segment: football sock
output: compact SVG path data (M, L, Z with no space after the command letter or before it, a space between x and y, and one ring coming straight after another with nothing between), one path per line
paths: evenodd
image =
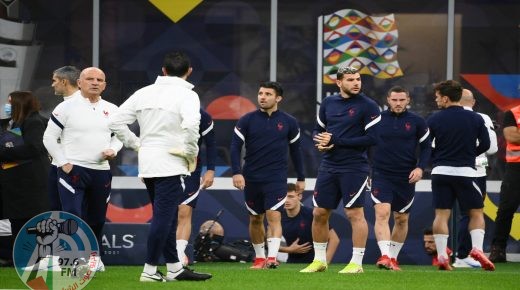
M361 266L362 264L365 248L358 248L354 247L352 257L350 262Z
M397 257L404 244L399 242L391 241L390 244L390 252L389 250L390 256L388 257L397 259Z
M255 253L256 258L264 258L265 260L265 243L262 243L258 244L253 244L253 246Z
M176 240L176 246L179 262L183 263L185 260L185 256L186 256L185 252L188 242L187 240Z
M326 255L327 242L323 243L314 242L313 244L315 253L315 257L314 260L317 260L325 263L327 262Z
M377 242L381 253L381 256L385 255L388 256L390 255L390 241L386 240L382 241L379 241Z
M483 243L485 234L485 230L481 229L474 229L470 231L470 232L472 244L473 247L481 251L483 250Z
M183 266L181 262L178 262L174 263L166 263L166 267L168 272L173 272L173 273L177 272L183 268Z
M280 246L281 239L279 238L269 238L267 239L268 251L268 257L276 257L278 253Z
M143 271L144 272L150 275L152 275L156 273L157 271L157 267L156 265L152 265L148 264L145 263Z
M447 243L449 235L441 234L433 234L437 250L437 256L439 257L443 256L444 258L448 258L447 249Z

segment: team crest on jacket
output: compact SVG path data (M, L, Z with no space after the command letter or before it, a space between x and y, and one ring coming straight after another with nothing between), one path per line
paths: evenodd
M349 117L353 117L356 113L355 109L354 108L350 108L348 112Z
M408 121L407 123L406 121L405 126L406 131L410 131L411 129L411 125Z
M80 178L81 177L77 174L73 175L71 175L71 182L75 184L77 184L79 182Z
M278 122L277 127L278 131L282 131L283 129L283 123L282 122Z
M108 117L109 116L109 112L105 110L103 110L103 113L105 117Z
M303 221L301 221L299 225L300 229L304 230L306 227L306 223Z

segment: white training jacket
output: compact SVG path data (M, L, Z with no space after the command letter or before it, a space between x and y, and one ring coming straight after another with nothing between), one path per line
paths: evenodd
M102 152L107 149L112 149L117 153L122 147L122 142L113 136L108 126L108 118L116 111L117 106L102 99L95 103L91 103L88 99L79 94L59 104L53 111L45 132L42 141L55 162L56 166L60 167L67 163L97 170L109 170L110 168L108 161L103 159ZM57 143L59 139L61 143Z
M482 177L487 175L486 170L487 165L488 167L488 160L487 155L491 155L496 153L498 151L497 138L496 132L494 131L494 127L491 118L486 114L481 113L477 112L483 119L485 123L488 133L490 140L490 148L484 153L476 157L476 173L477 171L476 177ZM464 106L463 108L467 110L473 111L471 107Z
M73 94L72 94L69 96L65 96L63 97L63 101L69 100L70 99L76 96L81 95L81 94L80 90L75 91ZM54 158L52 158L51 163L52 165L57 166L56 162ZM61 143L61 136L58 140L58 143Z
M172 155L168 151L173 148L180 150L187 156L195 157L198 153L198 147L200 115L200 101L197 93L192 90L194 86L182 78L167 76L158 76L156 82L137 91L125 101L111 117L109 127L123 143L127 147L138 150L138 160L139 176L147 178L152 177L161 177L181 175L189 175L188 164L185 158ZM140 138L129 130L128 126L137 120L140 127Z

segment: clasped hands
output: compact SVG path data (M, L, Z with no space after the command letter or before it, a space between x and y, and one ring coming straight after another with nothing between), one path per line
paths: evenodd
M329 150L333 148L335 144L329 144L330 141L332 137L332 134L328 132L322 132L315 135L313 139L315 143L315 147L321 152L324 152Z

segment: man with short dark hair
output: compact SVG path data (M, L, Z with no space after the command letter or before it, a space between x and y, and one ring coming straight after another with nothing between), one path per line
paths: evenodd
M336 84L340 90L339 94L326 97L321 104L317 118L317 122L313 134L316 148L323 153L323 157L318 172L313 198L314 205L312 230L315 255L314 261L308 266L300 271L305 273L320 272L327 270L326 252L329 226L329 219L333 210L337 208L338 204L342 200L345 213L352 227L352 256L350 262L338 273L343 274L352 274L363 273L362 263L368 236L368 226L364 214L364 205L365 189L368 183L369 167L367 156L367 151L369 147L377 144L377 124L381 119L379 107L374 101L361 92L362 83L360 74L356 68L350 67L340 67L336 75Z
M80 94L77 83L80 75L80 70L73 66L65 66L55 70L53 73L51 86L54 88L55 95L62 96L64 101L65 101L75 96ZM61 210L62 208L58 190L58 169L55 160L52 160L52 164L49 173L49 178L48 185L50 209L53 210Z
M184 267L178 258L176 247L176 234L178 207L183 196L184 177L194 170L198 149L200 114L200 102L197 93L192 90L194 86L186 80L192 71L189 58L184 52L171 52L165 56L162 69L163 75L157 77L156 82L137 91L124 102L110 120L110 128L126 146L138 151L139 177L143 178L153 206L153 216L148 237L146 261L140 277L140 282L159 282L181 280L195 280L199 281L209 279L212 275L197 273ZM131 132L127 126L137 120L140 127L140 138ZM167 271L164 277L157 268L161 255L164 255Z
M445 254L449 235L448 223L455 200L459 203L460 211L468 213L470 219L468 227L470 232L472 244L471 257L480 262L483 269L493 271L496 267L484 254L482 250L485 232L485 222L483 214L483 197L480 189L475 182L476 173L475 166L475 158L490 148L490 138L482 117L474 112L464 109L460 104L462 92L462 86L457 81L449 80L437 84L434 89L437 105L441 110L429 117L427 121L433 141L432 160L432 182L433 202L435 209L435 218L433 224L433 231L436 245L438 250L439 270L452 270L449 259Z
M431 227L429 228L424 229L423 234L424 249L427 254L432 257L432 265L435 266L439 266L437 248L435 242L435 241ZM446 255L447 257L451 257L453 253L451 249L447 247L446 248Z
M260 108L241 117L236 124L231 144L231 157L233 177L233 185L240 190L244 191L246 206L249 212L249 232L256 256L251 269L277 268L278 264L276 258L279 249L282 234L281 219L282 207L285 201L289 150L297 175L297 191L302 192L305 186L302 155L300 145L300 130L297 120L287 113L278 109L278 103L282 100L283 90L280 84L276 82L265 82L260 84L257 98ZM265 238L264 217L266 218L271 236L267 237L268 251L267 260L265 254ZM243 144L246 150L244 167L241 166L241 153Z
M424 118L406 109L410 102L409 90L399 86L394 86L387 92L387 101L389 108L381 113L381 120L379 124L379 136L381 141L373 148L372 161L372 174L371 197L374 204L375 216L374 231L381 254L376 264L379 268L391 270L401 270L397 261L397 257L405 241L408 231L409 214L415 197L415 184L422 178L424 169L428 164L431 152L431 144L428 127ZM393 211L394 225L390 231L389 222L390 216Z

